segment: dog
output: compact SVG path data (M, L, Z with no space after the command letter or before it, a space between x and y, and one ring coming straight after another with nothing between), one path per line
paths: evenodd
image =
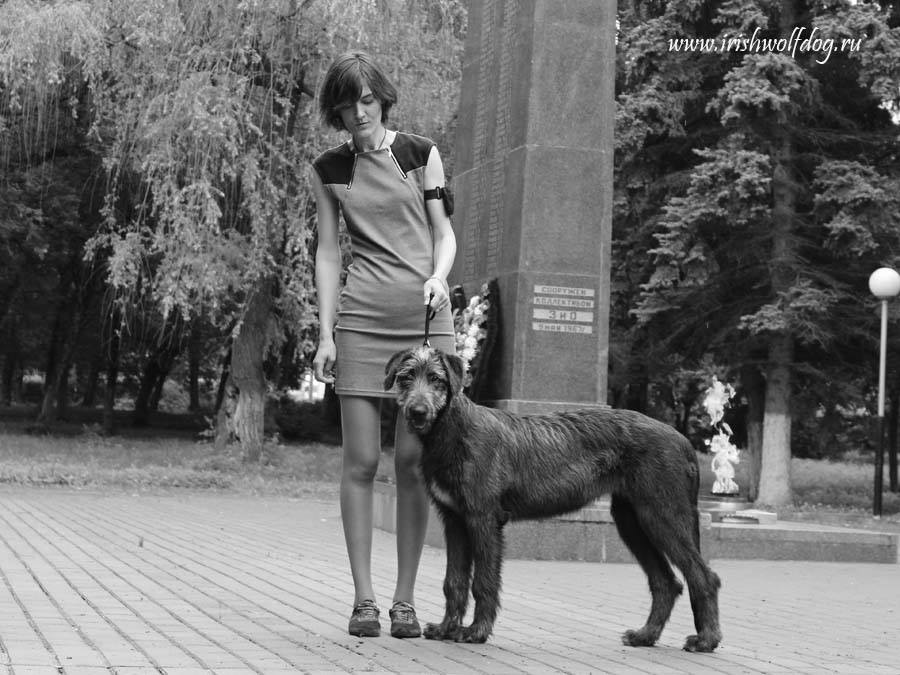
M680 570L688 586L696 631L683 645L686 651L711 652L721 641L718 612L719 578L701 557L697 500L699 480L698 460L690 443L670 426L634 411L607 408L537 415L519 415L474 404L462 391L464 367L461 358L427 346L396 352L385 367L385 391L397 389L398 408L411 432L422 440L421 472L428 492L442 520L445 530L447 565L443 587L446 603L443 621L426 624L425 638L483 644L491 634L499 607L504 525L511 520L543 518L577 510L605 493L611 494L611 512L620 536L648 576L652 601L649 616L643 628L626 631L621 639L628 646L654 646L683 587L668 561ZM472 624L462 625L468 604L470 583L475 604Z

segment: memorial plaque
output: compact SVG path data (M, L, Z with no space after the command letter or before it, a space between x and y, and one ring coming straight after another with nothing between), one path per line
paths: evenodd
M615 3L593 0L486 0L469 3L469 20L456 144L454 187L457 195L456 224L459 252L451 279L473 294L490 278L497 278L500 290L500 332L490 368L493 404L515 410L541 410L599 404L606 402L615 68Z

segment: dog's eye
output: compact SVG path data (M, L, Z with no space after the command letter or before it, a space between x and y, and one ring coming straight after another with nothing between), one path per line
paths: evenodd
M434 384L441 384L442 382L442 378L438 375L434 373L429 373L428 378L429 383Z

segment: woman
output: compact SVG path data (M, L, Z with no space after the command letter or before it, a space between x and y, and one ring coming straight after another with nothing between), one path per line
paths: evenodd
M351 635L372 637L380 635L379 613L371 580L371 553L373 518L373 484L380 454L380 416L382 398L393 395L383 390L384 366L396 351L423 343L425 304L437 312L430 325L431 344L449 352L455 350L447 278L455 256L456 240L438 189L444 187L444 172L437 148L429 139L386 129L389 110L397 99L396 90L367 54L352 51L337 58L328 71L320 91L320 109L324 122L351 135L345 143L322 154L314 162L313 182L318 214L318 247L316 255L316 278L321 336L314 360L315 378L333 384L340 399L343 439L343 464L340 496L342 519L356 595L348 629ZM422 633L414 610L414 586L427 524L428 502L419 471L420 443L397 416L395 446L398 575L391 612L391 636L416 638ZM340 291L341 259L338 235L338 213L342 214L350 236L353 259L344 288Z

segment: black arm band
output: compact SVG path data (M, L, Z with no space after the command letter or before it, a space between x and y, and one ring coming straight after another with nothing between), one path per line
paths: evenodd
M453 195L448 187L437 187L436 188L424 191L424 196L425 200L431 200L438 199L442 200L447 216L451 216L454 211Z

